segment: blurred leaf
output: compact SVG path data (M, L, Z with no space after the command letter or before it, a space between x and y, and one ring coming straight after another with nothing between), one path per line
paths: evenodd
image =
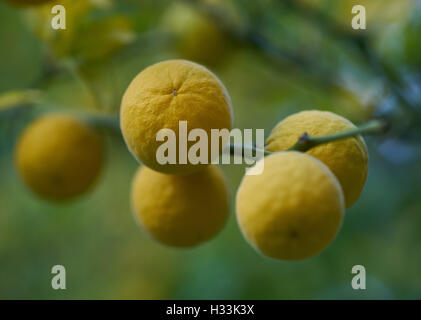
M55 30L50 26L53 15L51 12L51 5L42 7L26 12L26 20L34 32L48 47L56 58L70 57L86 60L93 60L106 58L134 40L135 36L131 22L128 17L113 14L108 16L97 18L95 15L107 13L112 5L112 1L102 0L65 0L55 2L62 5L66 8L66 30Z
M112 55L135 40L136 36L133 30L132 24L128 17L115 15L106 18L100 21L95 22L82 27L80 34L77 40L74 44L73 51L74 56L89 60L104 59Z
M0 94L0 111L16 106L24 104L38 102L41 96L41 90L27 89L29 90L18 90L10 91Z
M0 91L24 88L30 84L39 77L42 71L41 63L42 59L41 46L32 35L25 27L22 23L18 10L7 5L0 1L0 23L1 21L0 33Z
M86 19L87 15L95 5L91 0L62 0L47 6L42 6L26 12L26 20L36 35L46 43L53 52L56 57L60 57L68 55L71 51L73 43L77 38L81 23ZM55 4L62 4L66 9L66 30L54 30L51 26L51 20L53 16L51 12L51 7Z
M418 18L413 21L406 26L404 36L404 46L406 62L409 65L417 67L418 71L421 71L421 56L420 52L421 44L421 22Z

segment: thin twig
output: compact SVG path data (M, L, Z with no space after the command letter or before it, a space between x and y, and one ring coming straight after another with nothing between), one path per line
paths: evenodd
M305 152L316 146L326 143L351 137L356 136L362 134L378 134L385 133L389 127L388 123L383 120L376 119L368 122L356 128L328 135L315 137L305 133L301 135L297 142L287 150L290 151L294 150L297 151Z
M84 116L85 120L94 126L99 127L107 128L120 132L120 128L119 117L115 116L98 115L88 114Z
M338 82L334 74L323 68L318 64L313 63L310 58L314 53L304 55L296 50L281 48L272 43L263 33L257 31L252 27L244 25L240 26L232 22L226 14L214 5L202 1L192 0L180 0L191 6L196 10L206 16L211 20L234 42L248 46L262 53L276 65L283 70L285 69L285 63L292 65L304 72L306 76L319 80L322 74L324 82L318 81L314 81L320 86L332 88L339 88Z
M92 83L85 78L81 73L77 64L78 63L74 61L69 59L65 59L67 60L62 60L61 64L75 79L76 80L86 89L91 96L93 100L93 105L96 110L101 110L102 108L101 96L100 95L94 87Z
M375 119L353 129L343 131L333 134L321 136L311 136L307 133L303 133L295 144L285 151L296 151L305 152L319 145L334 141L343 139L363 134L380 134L384 133L389 129L389 125L385 120ZM229 147L231 156L240 154L243 158L245 154L245 150L249 150L256 154L259 152L265 156L275 153L271 151L260 149L255 146L249 145L244 145L230 144Z
M399 106L408 112L413 120L420 117L420 113L404 93L404 82L396 71L385 63L375 52L370 43L369 38L369 34L365 32L357 34L349 31L326 14L323 11L311 6L301 4L294 0L281 0L282 4L314 24L324 32L336 40L351 46L357 50L365 60L368 67L372 69L374 73L382 77L384 80L388 90L396 97L399 102ZM339 86L336 75L314 63L300 53L275 46L264 35L245 26L241 27L234 24L219 10L213 5L206 4L201 1L189 0L182 0L191 5L192 5L213 20L220 26L222 30L235 40L248 44L264 53L275 62L283 61L288 62L304 70L313 77L323 78L322 85L334 88Z
M244 145L230 144L229 147L230 153L231 155L235 155L239 154L243 157L245 157L245 150L250 150L251 152L252 153L257 154L258 152L264 155L265 156L270 154L273 153L269 151L264 149L257 148L256 146L252 145Z
M290 9L307 18L332 37L339 41L347 43L359 51L366 61L368 66L378 75L384 79L388 88L398 100L400 106L413 115L420 116L413 104L405 95L402 88L404 86L404 82L395 70L385 63L375 51L370 43L369 33L365 32L361 32L357 34L349 32L334 20L319 9L306 5L301 4L293 0L282 0L282 2L290 8Z

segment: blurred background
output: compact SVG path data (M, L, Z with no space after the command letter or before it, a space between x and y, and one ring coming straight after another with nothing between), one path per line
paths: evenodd
M41 6L17 6L0 0L0 298L7 299L421 299L421 139L421 0L222 0L184 1L145 0L69 0L53 1ZM370 156L368 180L361 197L346 213L344 224L336 240L319 256L300 262L280 262L261 256L245 242L236 224L234 198L245 168L238 165L222 165L231 189L231 214L227 225L216 238L194 249L171 249L151 240L136 224L131 213L129 198L131 180L138 165L125 146L117 126L120 100L125 89L135 75L150 64L169 58L186 58L208 66L225 84L232 98L234 110L234 128L264 128L267 136L276 123L291 113L307 109L330 110L346 117L358 125L378 116L387 118L392 127L386 135L366 137ZM107 149L106 163L98 184L87 194L65 205L52 204L36 197L21 181L14 167L13 150L16 139L27 124L41 114L59 110L98 119ZM352 267L357 264L365 266L367 273L367 291L355 291L351 289ZM67 273L67 290L53 290L50 286L52 265L64 265ZM50 25L52 4L62 4L66 9L66 30L53 30ZM367 12L367 30L353 30L351 8L357 4L365 5Z

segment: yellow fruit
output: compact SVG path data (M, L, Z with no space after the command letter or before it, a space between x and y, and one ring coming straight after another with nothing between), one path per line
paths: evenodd
M162 23L162 27L175 35L175 41L176 49L182 58L200 62L205 64L212 65L222 61L225 57L229 50L230 43L226 36L212 20L197 10L186 4L178 3L174 3L167 11L164 15Z
M103 145L101 139L93 130L77 119L71 116L62 114L52 114L40 117L28 126L20 137L15 150L15 158L18 170L22 178L33 191L44 198L55 201L62 201L71 199L87 191L99 175L103 162Z
M324 164L315 158L304 153L296 152L280 152L268 156L259 161L264 161L264 169L261 175L245 175L238 190L236 202L237 208L237 219L244 236L261 253L272 258L284 260L301 260L317 254L327 247L334 238L341 226L344 210L344 202L342 190L336 178Z
M219 167L212 165L199 172L189 175L180 176L163 174L152 170L144 166L140 167L134 178L132 186L132 204L135 214L143 228L154 238L160 242L169 246L182 247L188 247L197 245L215 236L222 228L227 220L228 212L228 196L227 187L222 172Z
M232 115L230 98L226 89L217 77L206 68L195 63L183 60L169 60L152 65L145 69L134 78L123 96L120 113L120 124L124 138L129 149L135 157L149 167L157 171L174 174L185 174L194 172L203 168L207 164L194 164L189 161L183 164L179 159L179 121L187 121L188 133L193 129L204 129L210 141L211 129L231 129ZM158 131L165 128L173 130L177 137L177 164L160 164L156 158L156 151L163 142L156 140ZM209 164L211 161L211 145L209 141ZM190 141L187 149L196 142Z
M317 158L326 164L338 179L343 189L346 206L349 207L358 199L366 181L368 169L368 157L366 145L362 137L360 135L320 145L309 150L307 153ZM344 118L331 112L313 110L300 112L287 117L276 125L267 141L266 149L270 151L280 151L288 149L295 144L301 135L305 132L312 136L319 136L332 134L338 132L355 128L351 122Z

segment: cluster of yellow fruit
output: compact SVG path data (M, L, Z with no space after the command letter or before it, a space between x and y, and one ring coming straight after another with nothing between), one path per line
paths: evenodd
M124 94L120 113L121 129L128 148L137 159L143 163L134 177L131 196L134 211L142 227L158 241L171 246L191 246L199 244L215 235L223 226L228 215L228 191L220 170L216 165L197 165L190 163L173 165L169 164L163 165L156 162L156 152L159 145L155 138L159 130L167 128L177 132L179 121L188 121L191 130L201 128L208 132L212 129L230 129L232 116L231 101L227 91L219 79L203 66L184 60L169 60L150 66L137 75ZM238 191L236 203L238 223L246 239L262 253L270 257L286 260L304 259L320 252L332 241L341 226L345 207L349 207L359 197L367 176L367 149L361 135L320 145L304 153L285 150L292 146L304 132L314 136L326 135L356 127L344 118L330 112L314 111L304 111L286 118L275 127L267 141L267 150L275 153L259 161L265 161L263 174L245 176Z
M316 255L329 245L341 227L345 208L351 206L358 198L365 184L368 169L367 164L368 158L366 145L362 137L358 136L331 142L317 146L304 153L293 151L285 151L292 147L304 132L312 136L321 136L355 128L353 124L346 119L333 113L314 110L300 112L287 117L274 128L267 141L266 149L275 153L264 158L264 170L261 175L245 175L237 194L237 217L241 230L250 243L267 256L283 260L300 260Z
M217 165L194 164L187 160L185 164L159 164L156 159L156 152L162 142L156 141L157 133L162 129L169 129L178 134L179 121L187 121L190 130L202 128L210 135L211 129L231 129L232 118L231 101L227 91L221 81L205 67L186 60L169 60L152 65L141 72L134 78L123 96L120 115L121 129L128 148L137 159L143 163L134 177L131 196L134 211L141 225L158 241L171 246L193 246L209 239L222 229L228 217L228 190L221 170ZM177 139L176 151L181 139Z
M155 157L160 144L156 138L160 129L170 129L177 134L180 121L187 121L190 130L203 129L210 135L211 129L231 129L232 121L231 99L222 82L205 67L186 60L168 60L153 65L145 69L134 78L123 96L120 113L120 124L123 136L130 152L143 164L134 176L131 195L133 209L139 223L153 238L166 245L178 247L195 246L215 236L223 227L228 217L229 207L229 192L221 169L217 165L195 164L190 162L174 164L159 164ZM367 149L361 135L319 145L306 152L287 151L305 131L312 136L321 136L356 128L351 122L333 113L313 110L300 112L287 117L274 128L266 143L266 149L273 153L258 161L265 161L262 174L244 176L238 191L236 201L237 220L246 239L259 251L267 256L283 260L297 260L316 255L329 245L341 227L344 211L358 199L367 178ZM99 175L103 162L103 144L97 133L85 123L73 116L61 114L50 114L41 117L29 125L20 137L15 151L17 168L24 181L41 197L55 201L64 201L86 192Z

